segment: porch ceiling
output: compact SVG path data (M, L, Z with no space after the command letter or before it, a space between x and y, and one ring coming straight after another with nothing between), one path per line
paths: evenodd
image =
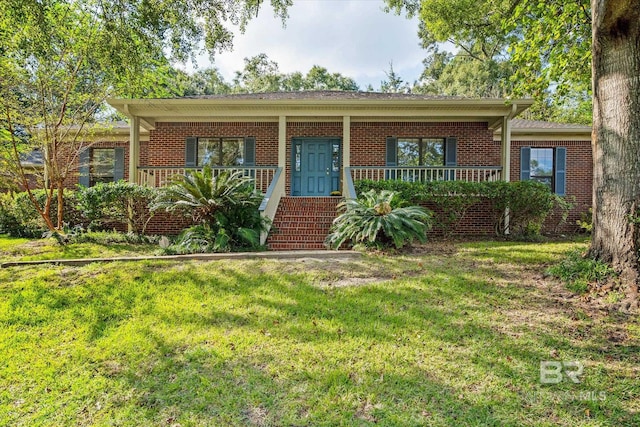
M339 100L333 99L279 99L275 100L263 99L109 99L109 104L126 115L140 117L143 127L150 130L158 122L248 121L278 121L278 117L284 116L292 120L331 120L342 121L343 116L349 116L354 121L380 121L384 120L399 121L427 120L432 121L484 121L492 123L498 118L509 115L512 111L512 105L516 104L516 115L523 111L532 104L533 100L479 99L429 99L364 100L360 99Z

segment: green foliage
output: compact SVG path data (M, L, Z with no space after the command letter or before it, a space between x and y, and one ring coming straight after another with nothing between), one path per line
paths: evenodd
M380 181L361 180L355 183L357 193L373 190L388 190L398 192L401 198L413 204L431 204L438 208L434 212L434 229L447 233L452 233L470 208L484 200L489 202L496 233L503 236L505 229L505 209L509 207L509 230L512 235L518 237L534 236L539 234L543 223L554 208L561 210L560 221L566 220L566 214L573 205L549 191L548 187L535 181L526 181L506 182L502 181L484 182L445 181L409 182L396 180Z
M548 273L558 278L564 282L569 290L576 293L583 294L587 292L591 284L597 283L601 283L614 275L615 272L607 263L587 257L581 252L577 250L571 252L559 263L549 268Z
M122 180L117 182L99 183L92 187L79 187L76 193L78 210L82 211L88 222L89 228L100 230L112 229L116 225L127 223L129 231L135 234L143 234L147 224L153 214L149 209L149 204L155 199L157 190L153 188L136 185Z
M413 92L471 96L533 97L537 101L531 110L528 118L589 124L591 120L591 14L589 0L569 2L558 0L546 1L476 0L386 0L388 10L420 18L419 36L428 55L424 62L425 68L421 81L414 85ZM441 42L454 43L457 53L453 55L438 51Z
M274 61L269 59L267 55L263 53L253 57L244 59L244 69L237 72L233 82L229 87L230 91L236 93L255 93L285 91L324 90L357 91L358 87L357 83L351 78L343 76L339 73L331 73L324 67L314 65L305 75L300 72L296 72L289 74L280 73L278 64Z
M18 193L6 193L0 194L0 232L19 237L41 237L48 229L29 197L27 192L20 192ZM72 228L77 225L83 225L84 223L82 212L75 208L76 194L72 191L68 190L64 192L65 205L64 203L63 222L67 229ZM46 190L31 190L39 205L43 206L48 197ZM57 222L57 197L55 192L53 193L51 210L52 214L52 219Z
M554 195L546 185L535 181L520 181L510 182L498 181L487 184L487 195L492 204L496 227L496 231L499 233L506 228L506 212L508 208L508 227L510 232L516 236L534 236L539 235L544 221L554 208Z
M141 244L151 244L156 243L160 239L156 236L149 236L140 234L128 233L124 233L113 231L85 231L87 232L80 233L69 238L69 243L76 243L80 244L85 243L90 243L99 245L130 244L138 245Z
M153 202L152 210L160 209L192 219L198 225L185 231L177 241L184 251L212 252L257 248L259 244L260 233L266 229L267 225L266 219L261 216L258 208L262 200L262 195L255 190L251 179L243 176L242 172L238 171L232 173L225 171L215 176L212 169L207 166L200 172L194 172L176 177L170 186L160 189L157 199Z
M338 206L345 211L334 220L331 232L326 240L327 246L338 249L343 243L362 244L369 247L387 248L392 246L399 248L417 239L421 242L426 241L426 233L430 226L431 214L425 209L418 206L403 207L404 203L398 193L385 190L378 192L372 190L362 194L356 199L349 199Z

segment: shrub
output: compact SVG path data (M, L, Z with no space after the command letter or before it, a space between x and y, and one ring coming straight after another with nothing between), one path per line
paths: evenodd
M566 200L555 195L543 184L533 181L506 182L502 181L484 182L442 181L413 182L397 181L356 181L355 185L358 193L373 190L389 190L398 192L402 198L412 204L431 203L439 208L434 215L434 228L446 233L453 232L471 207L483 200L487 200L492 208L490 213L497 235L504 235L506 230L505 209L509 207L509 230L513 236L529 236L539 234L542 224L555 206L561 210L560 221L566 220L566 215L573 205Z
M339 209L345 210L333 222L332 231L326 239L327 246L338 249L343 243L362 244L369 247L379 247L383 248L393 246L399 248L417 239L421 242L426 241L426 233L430 226L431 213L420 206L405 206L398 193L385 190L378 192L371 190L364 193L357 199L349 199L339 205Z
M41 237L44 232L48 231L46 225L33 204L27 192L21 192L17 193L5 193L0 196L0 232L20 237ZM65 190L64 195L65 202L64 205L63 220L67 228L83 225L83 217L80 211L75 207L76 203L75 193L70 190ZM37 190L32 190L32 193L42 207L46 200L46 190L39 189ZM57 221L57 199L55 191L51 207L51 218L54 223Z
M107 230L126 223L130 232L136 234L143 234L152 215L148 205L156 198L157 190L153 188L141 186L120 180L116 182L100 183L92 187L79 187L77 194L77 206L83 213L88 223L88 228L96 230Z
M185 216L194 220L198 225L185 230L176 243L182 250L194 252L214 252L244 249L255 249L259 247L260 233L267 229L268 221L260 215L258 208L262 200L262 195L255 190L251 179L243 176L241 172L230 173L225 171L215 176L210 167L205 167L202 172L194 172L176 178L169 187L162 188L153 206L154 210L163 209L168 212Z

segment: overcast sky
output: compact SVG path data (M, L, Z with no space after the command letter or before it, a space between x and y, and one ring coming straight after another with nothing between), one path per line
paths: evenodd
M306 72L314 65L323 66L333 73L338 72L346 76L354 78L362 90L370 83L377 89L392 61L395 72L406 81L412 82L418 78L422 70L422 63L425 53L420 47L417 34L418 20L383 12L383 0L294 0L284 29L279 18L275 18L266 0L257 19L250 20L245 34L235 34L234 51L217 55L214 63L227 81L231 81L235 71L244 68L244 58L264 53L272 60L278 63L280 72L287 73L297 71ZM210 66L210 62L202 58L199 62L199 68Z

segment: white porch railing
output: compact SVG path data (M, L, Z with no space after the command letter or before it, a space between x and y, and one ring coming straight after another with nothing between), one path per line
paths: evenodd
M193 171L202 171L202 168L168 167L138 167L138 183L143 186L160 187L168 185L172 177L178 175L183 175L188 172ZM262 193L265 194L276 173L277 167L266 166L264 167L219 167L213 168L214 176L224 171L242 171L244 176L251 177L254 181L255 188Z
M502 179L502 166L453 166L431 167L359 167L350 166L351 176L354 181L363 180L371 180L378 181L383 180L428 181L455 180L470 182L497 181Z

